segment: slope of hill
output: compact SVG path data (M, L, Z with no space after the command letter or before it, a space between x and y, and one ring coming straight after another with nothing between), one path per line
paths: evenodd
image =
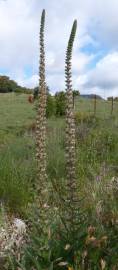
M90 99L94 99L95 95L95 94L81 94L80 96L83 98ZM103 99L101 96L97 95L96 95L96 99Z

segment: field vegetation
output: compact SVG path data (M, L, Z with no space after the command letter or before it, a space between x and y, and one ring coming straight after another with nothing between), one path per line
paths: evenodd
M72 85L72 76L71 65L73 45L76 33L77 25L77 20L74 21L67 47L65 62L65 94L62 92L52 97L47 90L45 72L45 55L44 40L45 10L43 10L41 18L40 35L40 54L39 87L38 100L30 98L20 90L10 93L4 92L0 94L0 198L1 202L0 219L0 266L2 270L56 270L60 269L69 270L118 270L118 259L117 255L118 245L118 129L118 106L117 100L109 99L108 101L100 99L86 99L79 96L79 92L73 92ZM18 222L20 226L20 231L16 231ZM5 90L4 83L1 88Z
M87 223L84 229L85 239L87 239L87 231L90 226L95 227L94 237L97 242L89 246L92 239L88 240L88 245L82 246L84 252L90 248L90 256L93 256L91 259L96 261L105 256L105 263L108 256L110 263L108 267L103 269L115 269L111 265L116 265L115 251L117 254L117 232L116 225L117 221L118 175L118 119L117 102L115 105L116 107L112 116L109 114L110 110L110 105L109 101L99 101L99 109L95 118L93 113L87 109L93 106L93 101L80 98L77 99L75 108L77 149L77 177L79 194L81 199L81 210L85 212L88 218ZM27 95L23 94L19 95L12 93L7 94L0 94L0 194L1 202L4 206L7 213L21 218L25 220L29 219L29 215L30 211L34 212L32 205L35 201L36 160L35 159L35 131L36 103L29 104ZM47 123L47 150L48 162L47 166L49 183L53 183L54 188L53 195L56 200L58 196L56 189L60 184L63 190L63 183L65 175L65 142L64 137L65 121L64 117L58 117L52 116ZM54 256L64 256L65 261L66 252L64 248L68 243L61 243L63 247L57 247L57 254ZM101 237L105 237L109 239L107 244L100 248L99 244ZM101 266L98 268L91 266L87 269L102 269ZM107 106L107 110L104 115L104 106ZM62 254L58 254L60 248L62 248ZM60 265L58 269L66 269ZM93 245L96 253L93 255ZM69 255L67 251L67 260ZM82 233L81 228L79 233ZM31 269L26 267L25 269Z

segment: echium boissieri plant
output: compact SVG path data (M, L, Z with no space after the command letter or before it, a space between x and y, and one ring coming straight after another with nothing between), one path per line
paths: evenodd
M46 181L47 177L46 170L46 102L47 96L46 91L45 72L45 55L44 38L45 18L45 10L42 11L40 30L40 55L39 74L39 101L37 114L36 125L36 150L37 168L38 170L36 187L38 192L39 198L40 207L46 205L46 199L47 197L45 193L46 193Z
M66 54L65 67L66 87L66 178L67 176L66 183L66 203L65 201L66 209L66 221L69 232L71 231L74 232L76 231L76 227L78 214L77 215L78 209L78 196L76 178L76 147L75 124L74 115L73 100L72 79L71 64L73 45L76 33L77 25L77 21L75 20L73 24L70 36L68 43Z

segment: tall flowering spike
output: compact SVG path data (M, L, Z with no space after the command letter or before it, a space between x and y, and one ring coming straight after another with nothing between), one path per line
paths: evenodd
M40 198L40 203L44 204L43 203L45 196L44 197L45 190L46 184L45 186L47 176L46 173L46 101L47 97L46 92L45 73L45 57L44 38L45 16L45 11L44 9L41 16L40 35L40 56L39 75L39 103L37 115L36 128L36 154L38 171L37 184L37 186Z
M67 102L66 107L66 171L67 177L66 190L67 216L67 223L69 227L69 230L74 230L74 227L76 223L77 215L77 206L78 201L77 196L76 172L76 149L75 128L75 123L74 116L73 101L72 80L71 64L72 54L73 45L76 33L77 25L77 21L75 20L73 24L70 36L68 43L66 55L65 66L66 87L66 97Z

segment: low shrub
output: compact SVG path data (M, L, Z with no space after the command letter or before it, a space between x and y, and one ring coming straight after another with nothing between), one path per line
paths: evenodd
M76 124L85 123L91 125L92 125L98 121L97 117L92 113L82 112L76 112L75 114L75 118Z

